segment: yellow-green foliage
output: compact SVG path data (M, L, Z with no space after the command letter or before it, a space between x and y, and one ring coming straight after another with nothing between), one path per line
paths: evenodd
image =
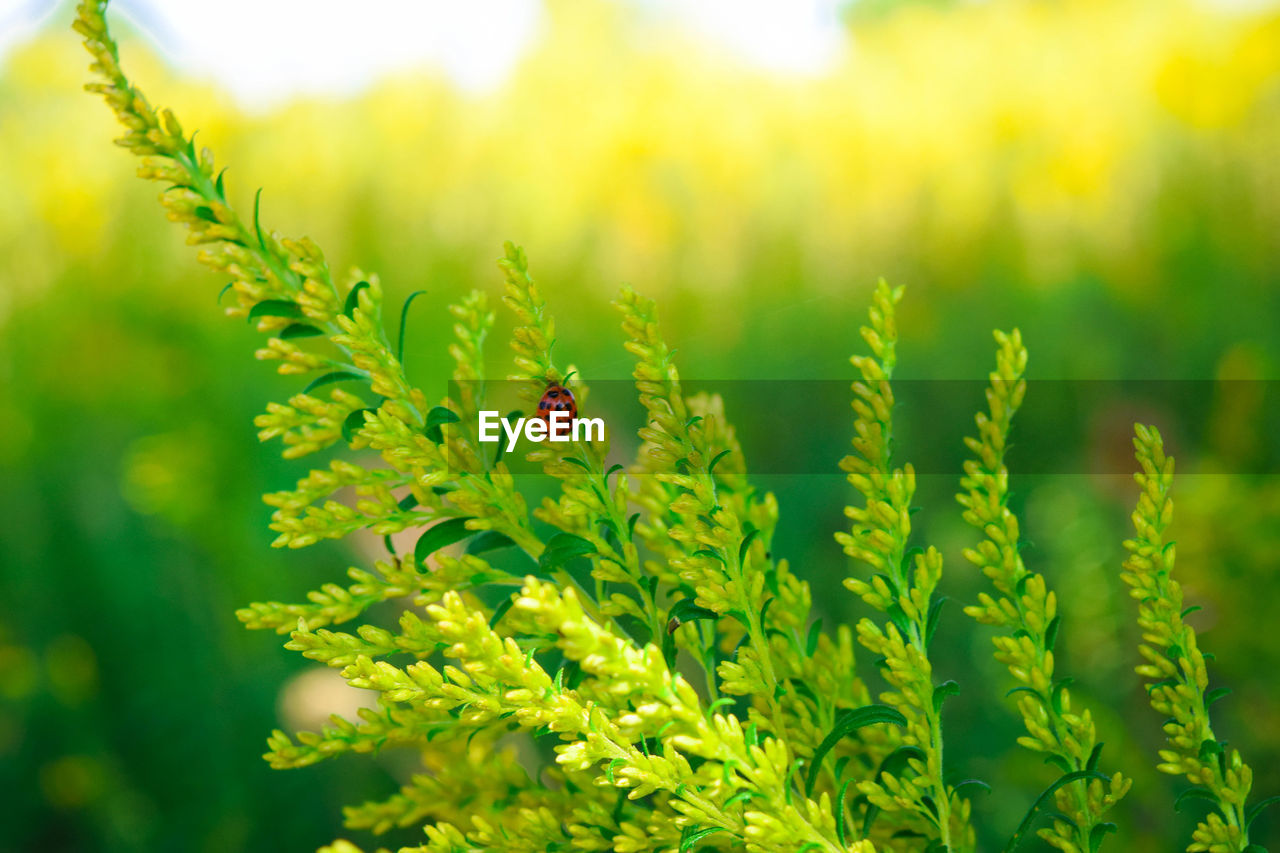
M1102 745L1098 741L1089 709L1072 709L1067 679L1055 679L1054 647L1061 620L1057 612L1056 596L1042 575L1027 570L1019 551L1020 538L1018 519L1008 508L1009 476L1004 460L1012 420L1025 395L1027 353L1017 329L1010 334L996 332L997 363L987 395L989 411L976 417L979 436L965 441L976 457L966 462L959 501L965 508L964 519L986 537L976 549L967 550L965 556L990 579L999 597L981 592L978 605L967 607L965 612L980 622L1009 631L995 638L996 658L1007 666L1017 685L1012 692L1028 733L1018 741L1030 750L1045 753L1047 761L1063 770L1067 782L1053 794L1060 814L1066 816L1039 833L1053 846L1064 851L1090 851L1113 826L1100 819L1128 790L1130 782L1117 772L1109 779L1097 770Z
M300 548L358 531L419 534L413 554L391 554L371 569L351 568L349 585L326 584L300 604L256 603L238 612L245 625L290 634L287 647L337 670L350 685L376 693L377 706L313 732L271 734L267 759L275 768L300 768L346 752L417 751L423 770L388 799L347 809L348 828L381 833L393 827L423 826L422 851L667 850L973 851L970 804L944 763L942 708L957 682L935 678L927 649L941 613L942 554L910 546L914 471L892 460L897 291L880 284L863 333L872 355L856 358L854 452L841 466L862 498L840 543L872 572L845 581L880 617L861 620L855 636L878 659L889 687L875 705L855 665L853 629L826 630L812 619L810 589L772 549L778 503L751 485L741 449L718 398L686 395L651 301L625 289L616 302L646 423L634 465L607 467L607 440L532 452L559 490L531 510L508 466L471 431L483 399L483 347L494 317L479 291L452 306L455 395L434 401L409 379L383 320L383 291L376 275L335 276L311 241L285 239L231 208L211 151L199 150L171 112L155 110L123 74L104 20L105 0L84 0L75 25L94 59L95 84L127 130L120 144L141 157L140 175L166 183L161 201L209 267L232 278L233 316L250 319L269 339L256 355L310 382L285 405L271 404L257 422L262 440L281 439L286 458L303 458L340 445L360 455L331 458L288 490L269 495L277 546ZM1073 708L1052 656L1060 621L1046 580L1022 565L1003 456L1012 419L1024 392L1025 351L1017 332L998 336L997 366L962 485L965 516L986 538L968 555L996 587L969 614L1000 629L996 657L1010 668L1028 735L1021 740L1063 771L1009 841L1016 847L1052 793L1058 809L1040 835L1061 850L1095 853L1111 825L1101 819L1128 790L1128 779L1098 772L1100 745L1089 710ZM1235 751L1224 751L1208 727L1204 661L1180 615L1181 593L1168 576L1173 554L1162 542L1171 472L1152 433L1138 431L1143 494L1127 577L1141 603L1153 705L1174 718L1162 769L1185 774L1220 808L1199 829L1189 850L1247 850L1249 772ZM554 361L555 324L522 249L506 245L504 303L515 315L513 379L532 400L550 383L571 381L581 402L589 390L573 368ZM352 633L330 630L389 600L401 603L394 629L364 621ZM532 569L516 575L485 555L502 548L523 552ZM540 762L535 744L545 737L555 746ZM351 853L355 845L339 840L326 850Z
M1173 504L1170 495L1175 461L1164 453L1162 437L1154 427L1137 425L1134 445L1141 470L1135 477L1142 491L1132 518L1137 536L1124 544L1130 553L1122 576L1139 604L1139 623L1144 641L1139 650L1147 662L1136 669L1140 675L1153 680L1147 686L1152 708L1168 718L1164 725L1168 748L1160 751L1160 771L1185 777L1194 785L1180 796L1208 800L1215 808L1196 828L1190 851L1235 851L1249 848L1249 827L1260 806L1245 807L1252 783L1252 772L1238 751L1216 737L1209 720L1209 706L1228 692L1226 688L1209 689L1205 655L1200 651L1195 630L1183 621L1192 608L1184 609L1181 586L1171 576L1175 560L1175 544L1164 536L1172 520Z

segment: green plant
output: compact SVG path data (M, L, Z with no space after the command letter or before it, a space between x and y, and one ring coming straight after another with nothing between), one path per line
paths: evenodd
M269 495L277 546L299 548L364 530L387 538L388 557L293 604L258 602L237 613L245 625L290 635L287 647L339 670L350 685L376 692L379 706L312 732L271 734L267 758L275 768L299 768L343 753L410 747L421 754L425 770L388 799L346 810L351 829L424 826L424 851L525 850L974 850L970 803L944 773L942 707L959 685L935 679L927 650L941 614L942 554L910 546L914 471L892 461L897 290L879 284L863 335L873 354L856 358L854 453L841 464L864 503L847 509L852 529L836 537L871 573L845 581L883 619L862 619L855 636L877 659L889 687L875 704L854 663L854 630L813 621L809 589L771 549L779 512L775 499L751 486L740 446L717 398L686 394L650 301L624 289L617 302L646 422L633 466L608 465L609 440L549 446L529 454L559 490L532 510L504 461L479 442L474 426L485 402L483 347L494 317L480 291L451 306L454 395L436 403L407 379L403 365L405 303L394 345L386 331L380 282L357 271L336 282L318 246L282 238L232 210L209 149L198 150L170 111L156 112L123 74L104 20L105 0L84 0L75 25L93 56L99 91L128 130L119 143L144 159L139 174L169 184L160 200L211 268L232 278L233 314L270 336L257 357L278 362L279 373L312 377L302 392L257 418L262 440L281 438L286 458L299 458L342 446L365 455L332 459L289 490ZM997 335L997 364L961 488L965 517L985 538L968 555L996 589L965 612L1000 629L996 655L1009 668L1027 735L1020 741L1062 771L1008 841L1012 851L1047 812L1052 822L1038 834L1058 850L1095 852L1113 825L1101 819L1128 790L1128 779L1100 772L1101 748L1090 712L1072 708L1066 679L1055 678L1056 600L1043 577L1022 565L1003 456L1013 416L1025 391L1026 352L1017 332ZM1249 851L1248 824L1265 801L1246 809L1250 772L1211 734L1203 659L1181 614L1170 549L1163 544L1171 471L1154 432L1138 428L1141 497L1126 578L1140 599L1153 706L1174 716L1163 770L1187 775L1216 807L1188 849ZM522 250L506 245L504 302L515 315L513 380L529 402L577 372L553 360L554 324ZM402 604L395 628L378 626L367 611L387 601ZM396 554L389 536L420 529L413 554ZM365 618L353 634L329 628ZM577 378L573 389L585 404L589 387Z

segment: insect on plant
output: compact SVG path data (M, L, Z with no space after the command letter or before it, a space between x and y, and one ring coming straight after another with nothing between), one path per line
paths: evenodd
M608 437L543 445L527 454L558 489L533 507L504 462L471 429L483 407L484 341L495 320L487 295L477 289L452 306L452 396L434 400L406 378L402 331L394 348L384 322L384 290L374 274L335 275L312 240L284 238L233 208L210 149L199 149L170 110L156 110L123 73L101 0L83 0L75 24L92 58L93 84L126 129L118 143L141 159L139 175L165 183L160 201L211 269L231 281L232 316L249 320L267 337L256 356L309 383L285 403L270 403L256 421L262 441L279 440L287 459L321 458L292 488L266 495L278 547L299 548L365 531L382 537L416 531L415 549L351 570L295 603L257 602L236 613L245 626L288 635L286 647L339 671L351 686L375 693L377 705L313 731L270 734L266 759L276 768L300 768L346 755L405 749L420 756L422 770L385 798L344 810L353 833L421 827L420 852L485 851L974 851L974 781L957 783L943 759L943 707L959 685L934 673L928 650L941 616L942 553L913 541L914 469L892 456L898 289L879 283L861 334L870 352L854 357L852 452L841 464L858 496L837 539L860 568L844 582L870 610L856 625L825 626L813 617L810 587L773 548L780 509L774 496L755 487L720 398L686 392L651 301L625 288L615 301L645 421L632 465L607 465ZM1063 626L1051 580L1024 565L1004 457L1013 420L1026 392L1027 349L1014 331L996 334L996 359L958 496L976 541L964 555L990 582L966 614L994 630L995 655L1015 685L1008 698L1027 730L1018 741L1044 761L1044 786L1004 848L1012 852L1034 835L1059 851L1094 853L1105 846L1132 783L1105 757L1093 714L1073 695L1053 656ZM1173 466L1154 427L1136 429L1139 496L1122 579L1132 587L1143 635L1140 666L1154 709L1168 718L1159 770L1188 779L1187 795L1208 805L1186 850L1256 852L1249 827L1270 798L1250 804L1251 769L1210 725L1207 663L1185 614L1171 539ZM521 248L505 245L503 302L514 318L512 379L544 420L558 410L575 419L588 386L552 358L555 323ZM857 665L855 644L878 664L886 686L875 696ZM394 625L377 624L368 611L387 601L400 610ZM359 849L340 839L330 853Z

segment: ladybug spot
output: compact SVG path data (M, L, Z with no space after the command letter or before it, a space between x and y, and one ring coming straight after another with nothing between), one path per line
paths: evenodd
M559 397L559 391L554 389L547 392L547 396L551 398L551 399L555 399Z
M545 400L541 400L538 405L540 410L545 410L549 408L549 403Z

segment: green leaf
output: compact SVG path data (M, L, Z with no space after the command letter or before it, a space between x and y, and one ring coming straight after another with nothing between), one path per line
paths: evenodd
M927 756L921 747L910 745L905 745L899 747L883 759L874 777L877 782L887 773L896 776L900 776L903 769L908 767L912 759L922 762L927 761Z
M960 791L967 787L980 787L987 793L991 793L992 789L990 785L978 779L968 779L959 783L952 787L950 794L954 798Z
M734 794L726 800L724 806L726 809L736 804L748 802L751 798L764 796L760 792L748 789L743 789Z
M353 312L358 305L359 293L370 286L368 282L362 280L352 287L348 293L344 305L343 314L349 317L353 317Z
M447 407L441 406L435 406L428 412L425 423L424 432L434 443L439 444L443 442L443 434L440 428L446 424L455 423L461 420L460 416Z
M248 316L249 321L266 316L270 316L297 319L304 317L302 309L297 303L289 300L276 300L264 300L257 303L250 309Z
M672 620L677 620L677 624L701 620L715 620L720 617L715 611L697 605L694 598L685 598L676 602L671 608L668 614L668 621L669 631L674 630L671 626Z
M406 324L407 317L410 306L417 297L426 293L426 290L419 290L410 294L406 299L402 307L398 336L398 340L396 352L396 357L397 361L403 364L403 356L405 340Z
M571 559L596 553L595 546L589 541L576 535L564 532L559 532L548 541L539 560L540 569L549 570L562 566Z
M1044 642L1046 651L1053 651L1055 646L1060 627L1061 619L1061 615L1056 615L1049 624L1046 630Z
M365 426L366 422L365 414L378 412L376 408L362 408L351 411L345 419L341 430L343 439L349 444L353 441L355 433Z
M506 613L511 609L515 602L516 598L514 593L497 605L493 614L488 624L492 630L501 620Z
M1201 744L1198 753L1199 759L1203 762L1208 762L1210 758L1223 752L1222 746L1218 741L1211 739L1205 739Z
M634 533L636 524L640 517L641 513L636 512L629 517L627 525L628 527L628 534L629 538L634 539Z
M1104 744L1103 742L1099 742L1094 746L1086 763L1085 769L1091 771L1096 770Z
M1275 795L1260 801L1247 808L1245 812L1245 825L1247 829L1254 821L1267 807L1280 801L1280 795Z
M825 756L842 739L858 729L868 725L884 723L902 726L908 721L900 712L886 705L874 704L859 708L842 711L832 729L814 752L806 781L806 790L811 791Z
M708 465L707 471L709 475L712 474L717 464L726 456L730 454L731 450L727 449L717 454Z
M484 530L467 544L465 554L474 555L512 546L514 542L508 536L493 530Z
M1066 773L1074 772L1074 768L1068 759L1060 755L1049 755L1044 758L1044 763L1051 765Z
M692 552L691 556L713 559L727 566L727 562L723 556L717 552L709 549L700 549Z
M204 221L217 224L219 222L211 207L204 205L199 205L194 210L194 215Z
M223 168L219 173L215 181L215 190L219 196L225 200L224 176L227 169Z
M260 247L265 250L266 246L260 223L260 202L263 188L259 188L255 195L253 217L253 222L256 238Z
M837 835L839 842L842 847L848 847L848 841L846 836L845 813L844 805L848 789L853 784L855 780L851 778L845 781L841 787L838 796L834 805L836 816L836 825Z
M1090 832L1089 841L1090 853L1096 853L1101 846L1103 840L1108 833L1113 833L1117 832L1117 824L1110 822L1103 822L1095 825Z
M349 381L358 381L362 382L367 381L368 376L350 371L343 371L332 371L314 379L305 387L303 393L307 394L316 389L331 384Z
M739 566L745 565L746 556L751 546L759 531L753 528L744 535L739 548Z
M322 330L308 324L294 323L279 332L278 337L285 340L314 337L324 335Z
M1207 692L1204 696L1204 703L1206 708L1228 695L1233 691L1228 687L1218 687Z
M932 702L935 714L939 714L946 697L953 695L957 695L960 691L960 685L954 680L949 680L934 688L932 696Z
M1179 793L1174 803L1174 808L1176 812L1180 812L1185 802L1189 800L1196 799L1208 801L1216 806L1218 802L1217 798L1211 789L1206 786L1196 785L1183 790Z
M472 535L476 532L465 527L469 517L450 519L436 524L428 528L418 540L414 551L415 559L419 565L424 565L428 556L437 551Z
M1065 677L1055 682L1052 688L1050 696L1051 704L1055 712L1059 715L1063 714L1062 705L1062 696L1070 684L1074 682L1074 677Z
M1087 779L1098 779L1106 781L1106 777L1096 771L1078 770L1065 774L1046 789L1036 800L1004 848L1004 853L1012 853L1024 838L1034 823L1042 806L1061 788L1075 781Z
M812 657L816 651L823 623L823 619L819 618L810 627L807 634L806 643L806 657Z
M604 478L607 484L608 479L617 471L621 471L626 470L624 466L620 464L615 464L610 467L606 473Z
M926 621L925 644L927 648L939 624L943 604L949 599L945 596L940 596L931 602L927 614Z
M898 602L894 600L885 611L894 625L903 637L909 636L910 632L911 624L906 615L904 610Z
M216 304L220 304L224 295L233 288L236 282L232 281L227 284L219 291Z

